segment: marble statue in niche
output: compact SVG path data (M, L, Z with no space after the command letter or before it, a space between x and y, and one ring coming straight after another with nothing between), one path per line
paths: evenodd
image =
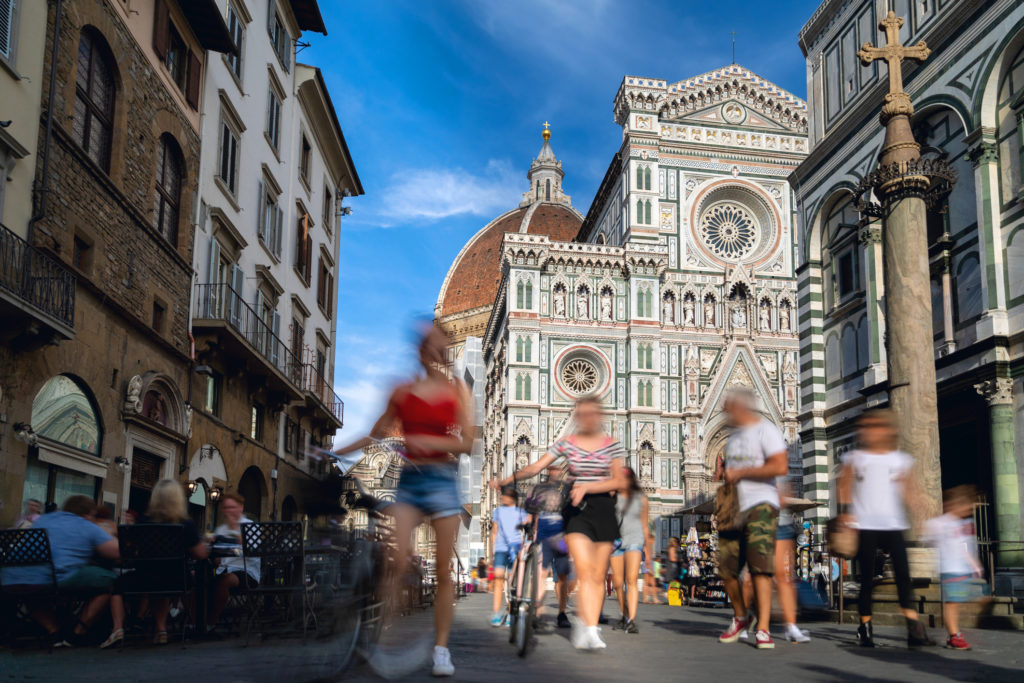
M766 331L771 330L770 313L770 309L767 302L762 302L759 313L759 319L760 329Z
M715 327L715 303L713 298L709 295L705 300L704 305L704 327Z
M553 309L555 317L565 317L566 313L566 292L564 286L557 284L554 290L553 305Z
M670 296L666 296L663 302L663 321L668 324L674 323L674 299Z
M695 322L694 315L694 301L692 296L688 295L684 299L683 310L683 325L688 326L694 326Z
M576 308L577 318L582 320L589 319L589 291L585 288L580 288L577 292L577 297Z
M613 317L612 307L613 303L613 299L611 291L607 288L601 292L600 310L601 320L606 321L612 321Z

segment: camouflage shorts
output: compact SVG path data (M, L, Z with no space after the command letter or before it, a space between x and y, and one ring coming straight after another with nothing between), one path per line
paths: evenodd
M719 534L719 573L722 578L735 578L745 563L752 574L773 574L775 570L774 565L774 555L778 517L778 509L767 503L762 503L746 511L742 528L735 531L724 531Z

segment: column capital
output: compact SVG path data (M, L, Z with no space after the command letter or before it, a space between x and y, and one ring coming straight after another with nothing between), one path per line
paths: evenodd
M876 224L872 224L861 228L858 234L859 241L864 245L868 245L881 243L882 239L882 230L880 226Z
M976 390L987 402L991 406L1012 404L1013 399L1012 392L1013 380L1010 378L996 378L973 385Z
M981 140L972 148L968 151L967 156L971 163L976 168L984 164L994 164L998 163L999 157L998 145L995 141Z

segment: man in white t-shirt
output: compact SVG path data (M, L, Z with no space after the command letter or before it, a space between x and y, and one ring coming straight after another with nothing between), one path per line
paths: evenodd
M769 632L774 551L780 501L775 479L788 472L787 447L779 429L754 410L756 396L749 389L732 389L727 396L723 407L734 429L726 444L719 472L727 485L736 486L740 523L737 529L721 531L719 541L719 573L732 603L735 615L728 629L718 638L725 643L735 642L747 628L747 611L738 575L745 564L752 575L758 612L757 630L754 636L757 649L769 649L775 647Z

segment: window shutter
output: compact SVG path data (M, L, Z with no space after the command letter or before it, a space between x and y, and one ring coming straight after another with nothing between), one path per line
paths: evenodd
M275 0L269 0L268 4L267 27L268 31L272 33L274 24L275 14Z
M327 306L327 316L329 320L333 317L333 305L335 282L333 274L329 274L328 277Z
M14 28L15 0L0 0L0 55L7 59L11 58L12 37Z
M279 207L275 206L274 217L275 215L274 234L274 243L273 250L276 256L280 259L282 248L283 220L283 210Z
M236 325L240 325L242 321L243 291L244 283L244 271L236 264L232 264L231 285L232 289L231 298L231 322Z
M269 357L272 363L277 367L279 360L280 332L280 326L281 320L280 315L276 310L272 312L271 321L271 332L274 334L269 343L270 348Z
M257 324L258 333L257 337L258 345L258 350L262 353L266 354L269 338L268 332L269 322L263 319L263 311L264 297L261 290L258 287L255 294L255 306L256 314L261 324Z
M318 266L318 274L316 299L319 306L324 308L325 304L324 295L326 282L325 281L325 276L322 257L321 256Z
M201 298L199 304L206 315L203 317L218 317L219 311L219 307L218 303L220 299L222 289L217 281L217 274L220 257L220 247L215 237L211 237L210 240L208 273L207 286L205 289L205 300Z
M187 68L186 101L192 108L198 110L199 104L202 66L198 57L194 52L190 51L188 52Z
M311 267L312 245L312 238L307 234L305 242L305 279L308 284L311 280Z
M157 55L161 60L165 59L169 46L170 33L169 28L169 19L168 8L165 0L156 0L155 7L155 11L153 41L153 48Z
M257 236L269 245L270 241L268 237L266 214L266 201L263 180L258 180L257 205Z

